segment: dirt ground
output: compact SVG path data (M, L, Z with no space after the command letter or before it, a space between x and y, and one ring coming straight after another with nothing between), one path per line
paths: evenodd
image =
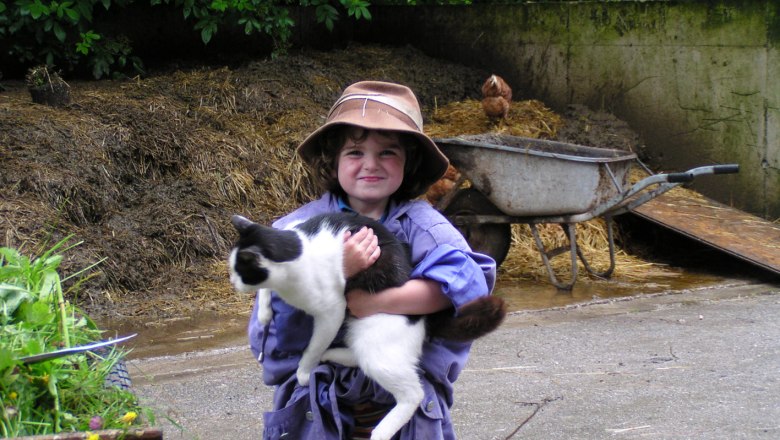
M227 312L248 307L246 298L235 295L228 283L224 259L235 235L228 218L236 212L266 223L314 197L313 188L294 156L294 147L323 121L329 107L346 85L359 80L371 79L401 82L416 91L424 109L426 124L436 121L437 111L449 103L480 99L480 86L490 72L433 59L410 47L355 46L331 52L304 51L280 58L259 60L239 68L215 67L172 71L121 81L71 81L71 103L61 109L32 103L23 82L4 82L0 102L0 245L16 248L29 255L37 255L69 235L72 248L64 252L62 271L66 276L99 262L69 296L89 313L109 317L173 317L199 310ZM641 139L624 123L610 114L573 106L563 113L547 136L586 145L627 149L642 154ZM476 116L486 132L496 127L481 114ZM524 92L517 90L514 100L522 101ZM65 285L75 287L75 279Z

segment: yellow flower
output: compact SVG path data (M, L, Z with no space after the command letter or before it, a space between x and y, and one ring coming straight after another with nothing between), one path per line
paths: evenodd
M128 425L133 423L137 417L137 413L133 411L129 411L120 419L123 423L128 424Z
M18 396L18 394L14 391L13 391L9 393L9 398L12 400L16 400Z
M99 434L92 433L88 431L87 432L87 440L100 440L100 438Z

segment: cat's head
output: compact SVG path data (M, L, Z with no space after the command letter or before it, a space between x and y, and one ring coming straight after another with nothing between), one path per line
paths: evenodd
M230 220L239 234L239 237L229 256L229 261L230 280L235 289L242 292L253 292L261 288L271 288L275 272L280 270L280 263L288 262L294 260L300 256L302 251L302 244L296 233L288 230L279 230L258 224L238 215L234 215Z

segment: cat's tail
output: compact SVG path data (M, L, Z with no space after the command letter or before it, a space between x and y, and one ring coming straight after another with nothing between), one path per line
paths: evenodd
M506 314L506 305L502 298L494 296L484 296L467 303L458 309L457 316L453 316L453 309L448 309L433 315L428 316L426 320L428 335L456 341L470 341L483 336L495 330L502 322Z

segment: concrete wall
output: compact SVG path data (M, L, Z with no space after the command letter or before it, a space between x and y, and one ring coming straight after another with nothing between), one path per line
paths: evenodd
M738 176L701 177L693 187L714 199L771 219L780 217L780 71L780 58L776 46L780 38L780 6L773 0L757 1L695 1L691 2L623 1L538 2L516 5L475 5L467 7L372 7L373 21L356 25L350 32L355 40L390 43L409 43L434 56L490 70L505 77L514 87L518 99L538 98L560 112L571 102L611 111L640 133L653 154L656 170L677 171L695 166L722 163L739 163L742 168Z

